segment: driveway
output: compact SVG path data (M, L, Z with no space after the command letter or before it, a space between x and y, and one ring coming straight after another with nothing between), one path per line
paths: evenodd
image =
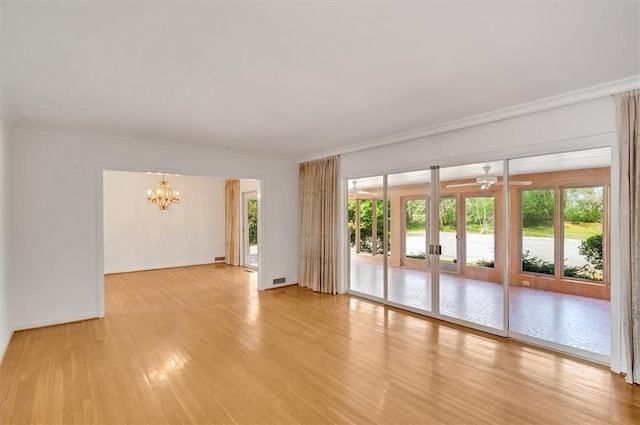
M481 259L493 259L494 243L494 235L471 234L467 234L467 261L475 261ZM523 244L523 250L528 250L533 255L546 261L554 262L553 249L554 243L552 238L534 237L524 237ZM578 250L581 240L571 239L565 239L564 255L567 265L575 266L584 265L587 261L580 255ZM440 242L442 246L442 256L453 258L457 257L456 250L456 233L440 232ZM423 252L426 252L426 236L422 234L407 235L406 242L407 254Z

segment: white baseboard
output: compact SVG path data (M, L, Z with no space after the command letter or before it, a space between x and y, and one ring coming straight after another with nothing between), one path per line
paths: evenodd
M2 360L12 338L14 332L15 331L11 330L6 340L7 341L0 341L1 346L0 347L0 365L2 361Z
M213 264L224 263L224 260L220 261L209 261L201 263L186 263L168 264L170 265L139 267L127 268L104 271L104 275L111 274L128 273L135 272L157 270L184 267L204 265Z
M14 326L14 331L18 331L50 326L65 324L80 321L99 318L98 312L92 312L88 313L85 313L63 317L64 318L59 318L43 320L28 322L19 323Z

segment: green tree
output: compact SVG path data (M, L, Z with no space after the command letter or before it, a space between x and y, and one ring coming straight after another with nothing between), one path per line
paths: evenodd
M479 229L481 234L492 233L494 230L495 204L493 197L488 197L480 197L466 198L465 204L466 214L466 224L468 229Z
M417 199L415 200L407 200L405 203L405 221L407 229L424 229L426 221L426 200L422 199Z
M603 186L596 187L576 188L564 189L563 195L564 199L564 220L574 223L602 223L604 202L603 201Z
M248 206L248 213L249 235L249 245L256 245L258 242L258 204L257 200L253 199L249 199L247 204Z
M540 190L524 190L522 193L522 213L523 227L548 226L552 226L554 221L554 191L549 189L544 189Z
M456 208L457 202L456 198L441 198L439 206L439 228L441 231L446 230L454 230L457 228L456 217Z
M356 199L348 199L347 202L348 222L348 226L350 237L350 246L353 247L355 246L355 233L356 227L355 229L356 224L355 220L356 212Z

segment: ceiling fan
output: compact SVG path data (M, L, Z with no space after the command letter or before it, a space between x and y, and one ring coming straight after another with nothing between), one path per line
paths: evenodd
M363 191L364 190L359 190L357 186L357 182L358 181L354 180L352 182L352 187L348 189L349 195L355 196L358 195L373 195L369 192Z
M502 181L498 181L497 177L493 176L488 176L492 166L486 165L482 168L485 174L484 176L476 178L476 182L472 183L466 183L447 185L446 188L466 187L480 185L480 190L488 190L493 185L501 185L504 183ZM515 181L509 180L509 185L518 185L527 186L533 183L530 181Z

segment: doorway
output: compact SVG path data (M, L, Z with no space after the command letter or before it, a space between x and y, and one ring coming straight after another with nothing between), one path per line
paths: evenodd
M243 197L243 265L256 271L258 267L258 201L257 192L244 192Z

